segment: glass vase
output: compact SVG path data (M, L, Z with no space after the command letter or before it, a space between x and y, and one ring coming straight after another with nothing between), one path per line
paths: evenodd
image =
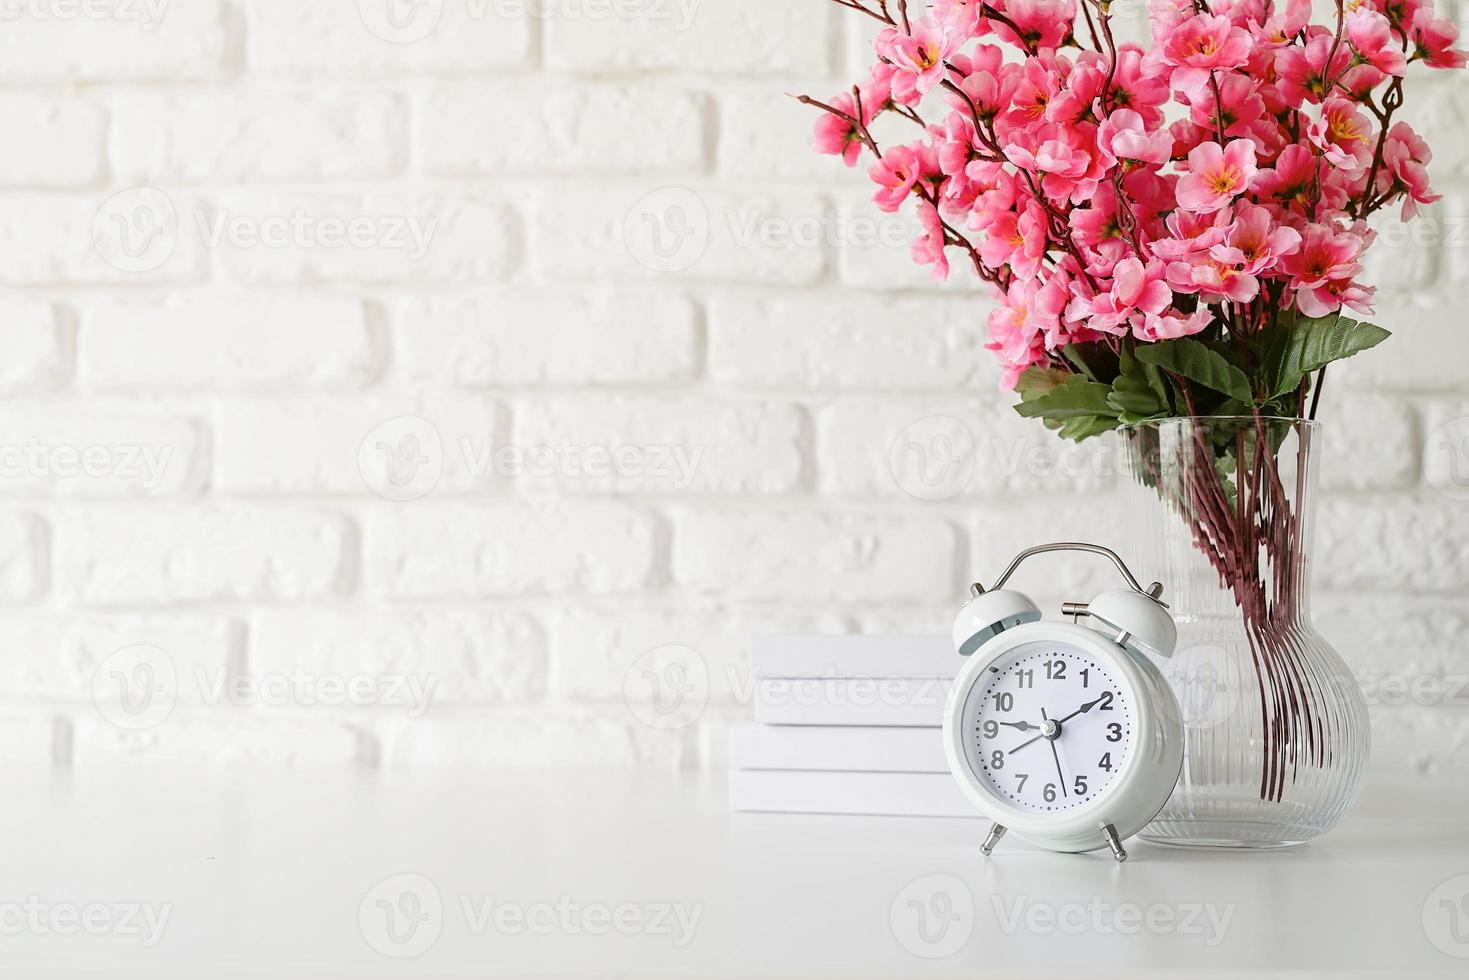
M1162 667L1180 700L1186 724L1184 765L1170 801L1141 835L1156 842L1197 846L1280 848L1305 843L1338 825L1358 797L1370 750L1369 716L1361 690L1344 661L1311 624L1309 599L1319 426L1306 420L1253 417L1172 418L1125 428L1119 432L1126 467L1146 502L1132 510L1140 524L1133 535L1147 578L1162 581L1180 633L1176 654Z

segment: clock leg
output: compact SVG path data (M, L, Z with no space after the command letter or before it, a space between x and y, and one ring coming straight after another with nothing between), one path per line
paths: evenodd
M1127 855L1118 836L1114 826L1110 824L1102 824L1101 830L1108 846L1117 862L1123 862L1127 860Z
M981 852L987 857L991 855L995 847L1007 832L1007 828L995 822L992 826L989 833L981 847Z

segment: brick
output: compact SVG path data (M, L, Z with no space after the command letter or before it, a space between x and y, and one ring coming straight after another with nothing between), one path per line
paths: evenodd
M1318 521L1317 572L1322 583L1331 587L1373 587L1451 592L1469 589L1469 550L1462 545L1469 533L1469 506L1439 497L1421 500L1400 496L1388 506L1376 501L1328 500Z
M163 651L174 673L179 701L201 703L204 690L197 682L200 675L208 676L229 666L237 645L236 626L228 619L216 616L188 614L177 615L75 614L64 617L9 615L0 620L0 625L15 656L7 657L0 673L5 689L20 698L91 701L95 690L107 691L107 678L97 679L97 673L114 653L136 646L151 646Z
M422 172L439 175L563 174L672 173L701 171L706 164L706 114L701 98L679 88L643 85L566 84L539 78L528 83L471 83L431 90L421 101L415 134L416 158Z
M234 191L221 194L208 210L196 213L202 242L234 279L252 282L343 280L351 282L493 282L507 277L515 269L517 226L511 211L479 194L402 192L366 193L330 192L321 193Z
M12 708L0 713L0 762L11 767L64 765L68 761L63 757L58 721L48 710L36 708Z
M674 400L667 398L609 396L557 398L538 397L521 401L515 408L514 445L526 449L569 445L579 451L578 459L552 473L528 472L517 481L523 486L549 485L579 491L614 490L619 492L769 494L798 490L803 477L807 425L803 413L789 404L762 402L716 402L707 398Z
M433 719L414 722L397 721L381 726L382 768L392 770L433 768L534 770L639 767L676 768L688 755L683 732L663 732L644 726L618 710L597 711L565 707L540 707Z
M1420 676L1440 677L1466 671L1462 653L1464 636L1469 634L1469 610L1459 598L1412 598L1369 590L1349 593L1328 593L1317 595L1313 601L1313 621L1318 630L1356 672L1412 678ZM1469 685L1463 693L1469 699Z
M380 679L397 676L414 678L429 700L428 705L410 705L417 710L451 704L539 700L546 688L547 658L545 633L532 618L517 612L433 608L407 611L261 611L251 621L248 672L257 676L303 672L309 675ZM402 711L412 699L406 692L401 699L383 703L388 710ZM381 690L390 698L399 696L385 685Z
M427 430L432 436L421 448L425 465L439 469L435 489L446 492L493 489L498 481L493 468L485 464L486 447L503 441L504 426L494 402L472 394L434 395L396 399L380 397L345 400L333 397L233 399L220 403L215 415L217 467L215 484L219 490L232 493L325 493L366 495L375 489L381 452L398 453L403 435Z
M21 603L33 600L45 591L48 577L47 553L49 534L46 525L35 515L12 510L0 515L0 602Z
M251 69L269 76L360 78L372 79L420 74L463 75L522 65L529 59L531 47L530 21L524 16L505 16L516 9L501 0L444 0L443 4L420 5L398 31L383 15L391 8L342 3L337 0L254 0L245 7L249 42L248 58ZM363 14L372 11L371 22Z
M256 505L219 505L191 508L86 507L59 514L56 529L56 579L66 601L93 604L196 602L233 600L298 600L334 596L343 588L353 538L344 520L320 510Z
M596 8L603 16L549 15L543 29L547 64L554 68L582 70L635 70L680 69L712 73L781 76L795 71L820 74L829 67L828 10L822 6L791 5L778 0L750 0L737 4L700 3L695 0L629 0Z
M1011 411L1007 398L954 396L942 399L844 398L825 403L817 412L819 486L824 492L844 496L938 501L957 499L993 499L998 492L1025 493L1095 492L1114 485L1119 463L1110 436L1079 445L1059 438L1037 422L1020 418Z
M841 83L828 81L783 82L781 91L775 93L762 83L746 89L723 83L717 91L720 126L718 169L722 175L753 180L818 180L860 192L872 185L866 182L865 166L870 158L859 161L860 166L849 171L838 157L818 153L812 148L814 128L823 111L799 103L792 95L805 94L826 102L837 91L843 90Z
M390 177L406 165L407 107L405 100L393 94L370 91L297 91L261 94L221 90L204 94L132 93L114 101L110 153L115 177L119 182L233 180L266 181Z
M560 593L611 594L635 591L647 585L658 547L656 529L649 518L633 508L607 504L529 503L485 506L416 505L378 510L370 515L365 530L365 570L370 590L377 595L417 598Z
M70 372L69 356L63 348L56 311L47 303L21 296L0 296L0 349L5 349L6 355L0 362L0 391L9 392L49 389L61 382Z
M933 267L915 264L911 257L911 244L922 232L912 208L897 214L882 213L870 200L870 194L865 190L842 194L835 209L827 219L829 237L841 282L859 288L922 291L966 296L975 319L983 324L993 304L986 285L976 277L964 252L954 247L947 250L951 271L947 280L936 282L933 278ZM971 232L971 241L979 237Z
M100 406L61 409L14 407L0 416L0 494L118 495L156 497L195 493L203 488L208 470L208 457L198 424L192 420Z
M363 303L354 299L304 292L209 290L143 297L109 296L94 302L83 316L78 338L78 381L88 389L152 391L164 390L301 389L356 387L377 373L379 357Z
M1375 707L1371 713L1373 750L1372 761L1373 771L1390 773L1397 777L1410 774L1434 779L1433 785L1440 785L1444 777L1462 779L1469 771L1469 714L1460 707L1452 709L1418 709Z
M370 755L358 733L341 721L284 718L275 712L261 712L252 717L232 708L203 708L192 711L175 710L158 726L137 732L115 727L99 717L81 716L75 727L72 764L77 768L107 769L162 766L190 769L229 769L349 767L360 765Z
M1416 484L1418 475L1419 444L1413 411L1402 400L1356 391L1348 391L1328 385L1323 394L1320 457L1322 486L1330 490L1386 490L1406 488Z
M1429 139L1433 153L1430 172L1436 182L1451 178L1469 176L1469 113L1464 106L1459 88L1452 77L1436 77L1438 72L1418 74L1412 81L1412 93L1395 117L1407 121L1419 133Z
M680 282L704 279L725 282L813 283L823 272L831 211L822 200L810 194L786 192L741 192L645 183L634 186L605 186L594 191L569 189L543 193L537 207L532 247L537 268L549 276L590 276L614 279L678 276Z
M1424 475L1429 486L1444 498L1462 503L1469 503L1469 399L1436 399L1422 403L1424 412L1422 446Z
M130 189L86 195L15 192L0 195L0 282L26 285L109 283L189 282L202 278L206 262L192 218L200 205L188 196L154 189Z
M405 383L474 386L552 383L576 384L657 383L689 380L698 371L701 355L697 308L684 297L668 293L605 289L556 290L515 288L469 297L417 297L403 301L396 314L396 351L398 367Z
M753 676L746 656L751 635L759 634L843 633L845 624L831 613L794 610L731 610L723 608L631 609L625 607L584 606L558 610L551 618L552 692L557 698L593 702L622 702L627 694L630 671L663 647L680 647L692 652L687 663L699 665L704 673L689 678L709 704L749 705L753 698Z
M679 586L698 594L716 594L736 599L831 600L852 602L879 598L892 601L953 595L957 536L952 525L938 518L821 512L784 512L709 510L679 510L673 519L673 579Z
M223 0L188 0L184 2L108 0L94 4L34 3L15 4L0 35L0 79L7 82L146 81L173 82L214 78L224 73L230 56L228 20Z
M59 188L77 188L96 184L106 172L105 149L107 115L97 103L77 98L61 99L16 95L0 96L0 125L5 131L26 134L26 139L16 140L0 164L0 186Z
M1154 500L1146 500L1140 495L1127 492L1118 494L1099 494L1066 504L1033 503L1022 500L998 501L977 510L969 524L969 554L964 566L965 581L991 585L1015 556L1031 546L1052 541L1081 541L1098 543L1116 550L1143 584L1160 579L1171 588L1163 569L1156 567L1158 548L1142 544L1156 538L1164 522L1174 519ZM1048 618L1057 616L1063 601L1088 601L1100 592L1121 585L1115 570L1103 559L1065 554L1039 557L1023 564L1007 587L1018 589L1034 599Z
M1378 313L1370 319L1396 334L1380 346L1331 367L1329 386L1341 383L1359 386L1377 386L1414 392L1462 389L1467 381L1463 366L1469 359L1469 333L1463 329L1463 311L1446 289L1410 298L1386 296L1378 304ZM1435 351L1433 356L1425 356L1424 351Z
M841 292L832 294L767 296L721 295L710 302L710 375L721 384L757 387L797 387L848 389L962 388L970 390L991 387L991 357L984 348L983 320L969 303L937 298L902 298Z
M1427 208L1424 226L1410 229L1409 235L1417 234L1422 244L1417 247L1438 257L1445 275L1451 284L1460 286L1469 281L1469 187L1462 182L1451 186L1441 187L1445 199Z

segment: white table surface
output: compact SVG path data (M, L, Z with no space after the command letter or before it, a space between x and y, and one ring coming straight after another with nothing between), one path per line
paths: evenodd
M1466 787L1451 784L1371 785L1361 806L1335 834L1310 846L1286 852L1207 853L1132 842L1132 860L1119 866L1103 855L1052 856L1009 838L988 862L978 854L979 821L729 814L721 776L603 773L445 773L427 775L108 773L9 773L0 864L0 974L20 976L765 976L1073 976L1233 974L1246 971L1469 976L1469 941L1469 898L1455 939L1446 905L1468 890L1469 840ZM689 936L672 919L643 932L596 934L598 907L632 930L679 906L698 919ZM419 891L418 931L388 934L384 906L412 910L401 894ZM98 935L66 933L68 911L93 916ZM479 918L485 900L511 908L503 928ZM141 910L169 914L151 946ZM516 928L515 910L534 916L540 936ZM1229 917L1221 935L1204 912ZM928 909L927 933L917 930L919 909Z

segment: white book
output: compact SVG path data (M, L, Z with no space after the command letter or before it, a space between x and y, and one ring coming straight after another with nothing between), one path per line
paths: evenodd
M948 773L941 729L921 727L898 728L811 726L770 726L741 722L731 728L729 765L733 768L752 770L810 770L919 773Z
M759 680L756 690L755 721L769 725L895 726L942 727L944 706L953 680L944 678L868 677L845 678L798 678L764 677Z
M730 806L734 811L951 817L979 817L973 804L965 798L952 777L946 774L762 771L730 770Z
M829 635L755 635L750 640L750 660L757 677L883 677L890 676L954 678L965 660L955 651L950 637L942 635L901 636Z

